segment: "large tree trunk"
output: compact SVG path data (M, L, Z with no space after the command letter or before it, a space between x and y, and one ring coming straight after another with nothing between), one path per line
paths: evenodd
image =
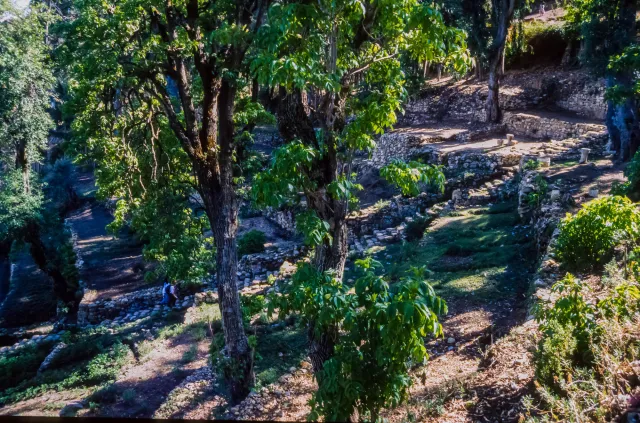
M515 4L515 0L502 0L495 12L499 18L494 39L489 50L489 76L488 89L489 89L486 106L486 118L487 122L499 122L501 118L501 111L499 105L499 75L502 58L505 53L505 46L509 28L514 12Z
M348 230L346 222L347 209L345 203L324 197L322 200L310 199L309 204L318 214L322 219L330 223L330 233L332 241L316 247L313 262L316 269L320 272L332 271L337 279L343 277L348 250ZM338 327L327 327L321 331L317 331L314 322L311 322L308 329L309 343L309 354L316 377L323 368L325 362L334 355L334 350L338 337ZM327 215L332 209L333 213Z
M46 248L41 238L41 233L39 225L35 222L30 222L25 229L25 241L30 244L30 253L38 267L50 277L53 281L53 286L56 297L65 303L70 309L73 314L77 311L78 301L76 300L75 287L70 286L68 282L60 270L57 266L51 266L49 256Z
M237 254L238 202L233 181L233 139L234 135L233 112L236 90L227 82L223 80L217 102L217 111L211 108L209 119L218 119L218 125L209 125L210 134L203 134L204 138L218 136L220 151L215 164L206 161L197 163L196 168L204 204L212 229L216 248L217 282L219 302L224 332L226 354L228 361L223 370L226 381L230 387L232 402L237 403L246 397L254 383L253 362L253 354L244 330L238 291L237 272L238 263Z
M310 208L316 211L319 217L329 223L332 240L316 247L313 263L318 272L332 271L336 277L342 278L348 251L346 216L348 211L346 201L332 199L326 192L326 186L338 177L338 162L333 140L326 138L324 144L328 146L327 153L319 160L310 177L317 182L318 190L307 194L307 201ZM311 119L306 110L301 91L289 93L281 87L279 94L279 103L277 108L278 130L287 143L297 138L306 144L318 147L318 142ZM318 377L326 361L333 356L338 334L337 328L333 327L318 328L313 321L308 325L309 355L315 375ZM335 113L329 117L326 111L332 108L331 104L341 106L326 96L318 107L318 120L328 129L324 131L327 137L332 137L329 125L341 124L341 118L336 119Z

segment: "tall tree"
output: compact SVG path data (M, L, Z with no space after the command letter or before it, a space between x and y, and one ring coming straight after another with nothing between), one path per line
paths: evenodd
M35 262L53 281L54 291L58 299L73 310L77 305L78 280L73 250L65 240L67 236L62 225L58 206L60 198L54 191L59 185L51 184L46 188L42 187L43 180L31 171L33 164L42 162L43 154L47 147L47 139L53 124L49 114L50 93L54 80L52 75L48 49L45 43L46 22L50 21L51 16L35 4L29 12L15 8L10 2L2 2L0 6L0 16L5 17L0 26L0 161L8 170L0 173L0 242L16 241L27 242ZM63 171L59 166L56 171Z
M499 103L499 83L500 73L508 33L516 8L521 2L521 0L492 0L492 41L488 49L487 62L488 60L488 94L486 106L486 120L490 122L498 122L501 118L501 111Z
M246 129L235 120L237 100L247 76L246 55L262 22L269 0L212 1L208 0L127 0L115 3L107 3L97 0L77 0L74 5L76 15L69 25L64 48L72 65L73 94L77 100L75 110L89 115L79 123L94 127L96 135L85 140L89 148L98 149L103 148L97 141L109 133L120 138L126 145L128 126L116 134L100 122L105 112L120 115L133 114L141 107L146 107L156 120L166 122L185 154L196 181L196 188L213 232L216 251L216 271L225 342L224 374L229 384L233 400L238 401L247 395L253 382L253 355L243 327L237 284L237 246L236 235L238 227L237 163L242 163L246 155L241 135ZM154 129L149 122L149 140ZM157 152L149 141L147 149Z
M334 311L334 306L343 302L335 295L343 275L347 253L347 214L357 203L354 192L358 189L352 169L356 152L370 151L375 147L374 137L393 125L405 94L404 79L399 56L401 51L406 51L419 61L438 56L461 70L468 64L464 32L444 26L442 15L430 5L412 0L330 1L321 0L317 2L295 1L274 4L269 10L268 23L261 32L260 52L253 65L261 83L279 88L279 101L277 112L278 128L287 145L276 152L270 168L258 176L252 186L254 197L259 203L274 206L286 201L300 201L298 193L303 192L309 210L297 216L297 225L305 235L306 242L315 248L312 264L316 275L330 275L302 279L322 284L303 290L312 297L296 303L306 315L310 345L310 356L316 376L322 386L324 365L333 356L338 340L342 311ZM309 90L321 96L316 109L305 103L305 95ZM424 178L438 180L439 172L425 165Z

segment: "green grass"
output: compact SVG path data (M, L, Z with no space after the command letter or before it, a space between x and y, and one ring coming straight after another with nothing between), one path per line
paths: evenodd
M258 388L272 383L288 371L290 367L299 365L300 361L306 357L307 353L307 337L303 328L288 327L283 330L265 334L259 334L257 337L257 351L255 367L256 381L256 385Z
M198 348L196 344L192 345L191 345L189 349L183 353L182 360L183 363L189 363L194 361L197 357L198 352Z
M426 237L421 243L405 243L386 246L372 255L384 265L383 271L392 282L399 280L413 266L426 266L430 271L429 279L438 293L445 298L473 296L480 299L497 299L512 296L516 293L525 289L532 263L527 257L533 257L531 237L528 230L522 228L514 229L516 225L520 224L515 203L502 203L497 205L462 212L460 216L450 217L440 221L437 228L428 230ZM353 270L344 279L357 278Z
M569 161L558 162L554 162L552 165L552 167L557 168L566 168L575 166L579 164L578 160L567 160Z
M8 404L32 398L49 391L60 391L74 388L95 386L106 382L115 380L120 370L129 360L132 354L127 346L117 342L106 351L97 355L89 360L59 369L48 370L37 376L23 381L15 387L0 392L0 405Z

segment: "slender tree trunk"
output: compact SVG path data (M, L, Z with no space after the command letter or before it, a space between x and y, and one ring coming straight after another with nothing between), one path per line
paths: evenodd
M423 66L423 79L426 79L428 71L429 62L426 59Z
M499 105L499 79L498 70L499 60L495 60L490 63L488 82L488 94L486 106L486 122L499 122L501 118L501 111Z
M346 205L342 202L324 198L321 201L310 199L309 204L319 215L322 219L330 223L330 234L333 240L316 248L313 263L318 272L332 271L338 279L343 277L348 250L348 230L346 222ZM314 322L310 323L308 332L309 340L309 354L316 376L324 368L324 363L334 355L334 350L338 337L338 328L334 327L327 328L323 331L317 331ZM330 210L334 212L327 216Z
M27 145L27 140L23 140L16 143L16 158L15 162L16 168L20 170L22 175L23 183L24 190L26 194L30 194L30 165L26 149Z
M487 122L498 122L501 118L501 113L499 105L499 70L502 58L505 52L505 46L509 28L514 12L515 4L515 0L504 0L497 6L501 9L496 12L500 18L497 26L495 36L489 51L489 69L488 94L486 106L486 118Z

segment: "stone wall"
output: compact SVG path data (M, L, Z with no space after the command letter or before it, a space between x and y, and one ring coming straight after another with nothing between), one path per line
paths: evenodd
M508 73L501 84L499 100L503 111L520 111L549 108L573 112L580 116L591 119L604 120L606 114L605 87L604 80L591 77L587 72L551 70L519 73ZM453 84L426 90L418 97L405 106L405 113L400 119L400 125L405 126L421 125L431 120L458 119L469 121L486 121L484 109L487 97L486 81L472 81L457 82Z
M568 117L567 120L560 119L555 115L549 115L537 113L519 113L505 112L503 115L503 122L507 131L516 135L532 138L543 139L563 140L569 138L578 138L586 135L590 133L601 133L606 130L604 125L595 123L581 122Z
M102 299L94 301L84 301L80 303L78 314L78 325L98 324L106 320L112 320L125 315L129 312L146 309L151 309L162 300L161 287L158 286L123 295L115 299Z

